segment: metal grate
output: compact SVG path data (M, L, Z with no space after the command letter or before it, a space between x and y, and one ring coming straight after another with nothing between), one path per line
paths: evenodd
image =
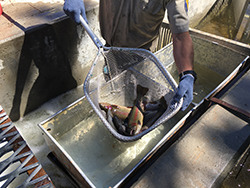
M31 187L50 188L54 186L48 175L47 175L30 149L19 133L6 113L0 105L0 185L2 188L9 187L13 187L12 183L16 179L24 179L18 177L27 172L28 178L22 180L19 186L16 186L21 188L26 187ZM11 169L10 173L8 169Z
M171 43L172 41L172 33L170 29L170 27L168 23L163 22L159 32L159 36L157 38L155 42L156 42L155 50L154 48L152 51L152 52L156 52L160 50L165 46Z

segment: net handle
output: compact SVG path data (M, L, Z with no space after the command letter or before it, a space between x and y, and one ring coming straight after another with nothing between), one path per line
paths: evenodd
M101 41L99 39L90 28L82 16L80 14L80 21L82 25L85 29L92 40L97 47L98 49L102 47L103 47L103 45Z

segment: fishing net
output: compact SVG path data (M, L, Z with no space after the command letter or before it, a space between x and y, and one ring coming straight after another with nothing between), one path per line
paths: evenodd
M85 94L90 103L97 114L111 133L118 139L122 141L133 141L140 138L155 128L178 112L182 104L182 101L174 106L171 103L173 97L176 92L177 85L171 76L152 53L143 49L121 48L116 48L112 47L105 50L100 49L98 54L91 67L88 75L85 80L84 89ZM137 96L136 89L138 85L148 88L148 91L144 97L146 97L148 101L158 101L162 96L164 97L168 107L158 120L157 120L147 129L136 135L126 136L119 133L117 131L110 123L107 119L106 113L101 110L99 103L102 102L124 106L133 106Z
M154 54L149 51L144 49L132 48L104 47L101 42L87 25L84 19L80 16L80 21L99 50L86 78L84 84L84 92L87 99L90 103L96 113L113 136L119 140L127 142L134 141L139 139L176 114L182 106L182 99L177 103L172 103L172 99L175 94L177 89L177 85L175 81L159 60L155 56ZM143 96L148 101L159 101L162 97L164 98L165 108L163 113L149 126L138 134L127 135L121 134L107 117L107 112L105 112L99 107L101 102L128 107L131 107L135 105L134 101L137 97L137 89L138 85L148 89L148 92Z

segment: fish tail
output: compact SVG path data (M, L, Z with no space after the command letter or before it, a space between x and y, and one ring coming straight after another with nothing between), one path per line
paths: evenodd
M137 99L138 97L139 96L143 96L147 94L145 93L147 93L149 89L140 85L137 85Z
M139 124L136 126L136 129L134 133L134 135L136 135L140 133L142 126L143 125Z

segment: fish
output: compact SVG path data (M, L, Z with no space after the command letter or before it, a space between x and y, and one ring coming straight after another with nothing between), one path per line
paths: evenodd
M156 104L158 105L158 109L152 108L155 110L153 111L145 111L144 115L144 119L143 124L144 129L148 128L153 125L156 121L157 120L160 118L163 113L167 110L168 106L164 97L162 96L158 102Z
M167 103L163 95L159 100L151 102L147 102L145 105L145 111L153 111L158 110L162 105L166 110L168 106L167 107Z
M145 96L148 91L148 88L144 87L140 86L142 85L137 85L137 89L136 87L137 92L137 96L134 102L134 105L129 114L127 118L128 126L128 130L130 134L131 135L135 135L139 134L143 124L143 120L144 116L143 113L145 108L144 107L143 100L144 94Z
M131 109L132 108L119 105L116 105L104 102L100 102L102 103L99 103L100 108L106 112L110 109L110 110L113 115L113 116L117 116L120 120L125 120L128 116L131 110Z
M161 105L160 103L154 102L149 102L145 104L145 111L155 111L159 109Z
M140 85L137 85L136 91L137 95L137 96L134 102L134 106L135 106L143 113L145 109L145 102L144 98L145 99L144 97L147 93L149 89Z
M134 106L131 111L128 117L128 128L131 129L130 133L131 135L135 135L139 133L142 127L143 121L143 117L144 119L143 113L135 106Z
M129 134L128 134L126 125L124 125L122 121L115 115L114 115L113 119L113 123L115 126L117 130L117 132L123 135L129 136Z
M156 116L157 113L159 108L157 110L151 111L145 111L144 115L143 124L144 125L148 124L149 121Z
M126 131L126 127L122 122L117 116L112 114L111 109L108 109L106 113L106 118L107 120L114 130L121 134L129 136L127 135L129 135Z
M110 109L108 109L106 113L106 118L109 123L112 127L113 129L117 131L117 128L113 122L113 114L112 114Z
M152 126L156 121L157 120L158 120L165 111L166 109L161 106L157 111L153 111L151 118L147 118L149 119L145 120L143 126L148 128ZM146 117L144 118L146 119Z
M146 95L149 89L140 85L137 85L136 92L137 96L133 103L133 106L125 107L127 106L116 105L108 103L103 102L99 103L100 108L106 112L108 121L115 130L119 133L123 135L130 136L136 135L146 130L154 124L162 115L168 107L167 103L164 96L163 96L158 100L151 102L150 103Z

